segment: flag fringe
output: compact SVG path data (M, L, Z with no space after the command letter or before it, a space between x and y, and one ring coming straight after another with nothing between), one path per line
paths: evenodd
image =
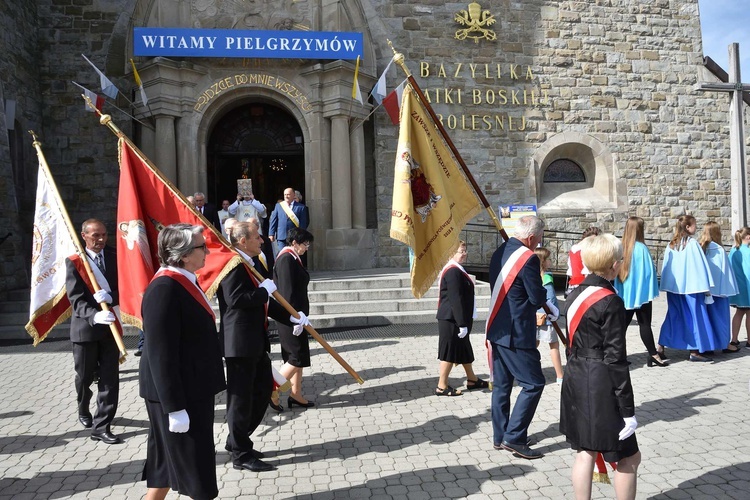
M242 258L238 255L234 255L227 263L222 270L214 280L211 286L205 293L209 299L213 299L218 290L218 288L225 277L230 272L236 267L244 262Z
M597 483L607 484L611 484L611 482L606 471L604 472L595 472L593 473L592 482Z
M57 295L46 303L32 314L28 322L25 326L26 331L33 339L33 347L44 341L52 329L66 321L72 316L72 308L69 304L66 309L50 327L44 335L40 334L34 324L36 320L53 310L60 302L66 298L66 290L64 287Z

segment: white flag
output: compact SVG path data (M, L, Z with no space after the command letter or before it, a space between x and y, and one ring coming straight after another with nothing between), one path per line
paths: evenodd
M106 77L106 75L97 68L85 55L81 54L84 59L92 66L100 77L101 92L111 99L116 99L118 92L118 90L114 83Z
M34 338L34 346L44 339L50 330L70 317L71 309L66 293L65 282L65 258L76 254L76 246L70 234L67 230L62 207L53 184L40 164L39 168L33 234L33 249L31 269L30 319L25 329Z

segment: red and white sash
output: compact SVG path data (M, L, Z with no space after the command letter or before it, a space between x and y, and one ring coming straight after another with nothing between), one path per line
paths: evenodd
M486 331L488 332L491 324L502 305L513 283L522 269L534 252L523 246L514 251L503 266L496 280L492 294L490 312L486 325Z
M277 257L277 261L281 255L286 254L292 254L292 255L301 266L303 265L300 256L294 250L291 246L286 246L278 253Z
M197 302L201 304L206 311L210 314L214 321L216 320L215 314L204 292L197 284L193 282L187 277L178 271L162 267L157 272L152 279L152 281L161 276L166 276L176 281L185 288L185 289Z
M596 286L589 286L574 300L568 310L567 319L569 346L572 348L574 336L577 331L579 325L582 318L589 308L604 298L615 294L612 290L607 288Z

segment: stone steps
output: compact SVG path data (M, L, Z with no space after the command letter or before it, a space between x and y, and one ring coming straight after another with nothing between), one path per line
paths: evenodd
M437 284L433 285L421 299L415 299L411 292L410 279L406 270L376 270L312 273L309 291L311 305L310 316L315 329L381 326L392 324L415 324L436 322L435 316L437 305L438 291ZM0 340L13 340L30 339L24 328L29 316L28 291L19 291L13 294L13 299L0 303ZM479 281L476 287L477 321L484 321L487 317L490 298L489 284ZM51 338L68 337L69 323L65 322L50 333ZM131 327L126 327L125 335L136 335L138 331ZM218 306L214 300L214 309L219 319ZM275 330L275 322L271 321L270 328Z

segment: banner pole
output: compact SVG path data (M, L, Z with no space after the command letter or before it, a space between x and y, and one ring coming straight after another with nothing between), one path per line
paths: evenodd
M33 145L36 150L39 160L40 166L51 187L52 194L55 198L57 203L60 208L61 214L65 223L65 227L74 243L78 254L81 259L89 279L93 286L95 293L101 289L91 269L86 251L83 247L66 210L45 157L41 148L41 143L33 130L28 130L33 139ZM119 360L120 364L124 363L127 353L121 336L117 329L116 325L112 322L109 326L120 353ZM105 301L99 304L103 310L108 312L111 310L109 306Z
M507 241L509 237L502 224L480 188L474 178L465 162L426 98L418 84L406 65L404 55L396 51L389 39L388 43L394 54L393 59L404 72L409 82L432 119L435 126L448 146L461 167L467 179L470 183L489 215L495 226L498 230L502 238ZM567 346L567 341L558 324L554 321L552 325L563 344ZM549 316L552 312L546 304L542 307Z

